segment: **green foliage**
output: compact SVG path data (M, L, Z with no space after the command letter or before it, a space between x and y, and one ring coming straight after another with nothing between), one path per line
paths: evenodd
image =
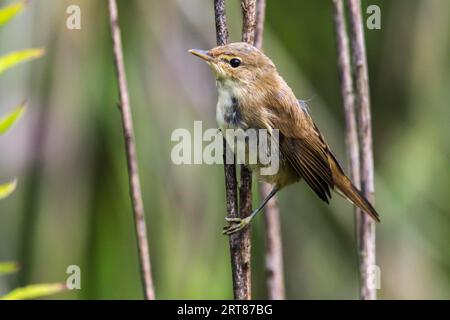
M0 74L13 67L19 64L39 57L44 54L44 49L26 49L9 53L0 57Z
M17 288L5 295L0 298L0 300L15 300L34 299L39 298L61 292L66 289L65 285L61 283L53 283L49 284L36 284L23 287Z
M8 183L2 184L0 184L0 200L5 198L9 196L15 189L17 185L17 181L15 178L14 180ZM0 268L0 272L1 274L1 270Z
M0 265L0 276L8 274L17 272L19 269L19 267L17 263L15 262L1 262Z
M26 103L23 103L17 107L14 111L5 116L1 117L0 118L0 135L1 135L7 132L23 115L26 108Z
M29 1L23 0L18 2L17 2L0 9L0 26L2 26L9 22L11 19L23 11L26 6L28 2Z
M51 284L38 284L17 288L1 297L0 300L10 300L33 299L42 297L60 292L66 289L65 285L61 283L55 283ZM13 67L19 64L42 56L44 53L44 49L27 49L9 53L0 57L0 74ZM27 105L25 101L13 111L5 116L0 117L0 135L6 133L23 115ZM0 26L5 24L24 9L28 1L21 1L0 9ZM15 189L18 181L15 179L8 183L0 184L0 200L5 198L11 194ZM0 264L0 276L3 275L17 272L19 269L18 264L14 262L4 262Z
M60 292L66 289L65 285L61 283L52 283L50 284L36 284L18 288L15 289L5 295L0 297L0 300L18 300L39 298ZM0 74L13 67L19 64L42 56L44 53L44 49L26 49L6 54L0 57ZM23 115L27 105L25 101L13 111L5 116L0 117L0 135L6 133ZM10 5L0 9L0 26L4 25L23 10L28 2L24 0ZM15 179L8 183L0 184L0 200L5 198L11 194L15 189L18 181ZM14 262L4 262L0 264L0 276L17 272L19 268L18 264Z
M17 288L6 294L2 296L0 296L0 300L15 300L34 299L39 298L58 293L66 289L66 286L62 283L51 283L47 284L36 284ZM0 276L18 272L20 266L15 262L2 262L0 265Z
M23 103L17 107L14 111L7 115L0 118L0 135L6 133L23 115L26 108L26 103ZM16 188L17 184L17 180L16 179L4 184L0 184L0 200L1 200L9 196Z
M25 49L23 50L16 51L0 56L0 74L13 67L19 64L42 56L44 53L44 49ZM0 135L4 134L7 131L23 116L26 107L26 103L23 103L14 110L14 111L4 117L0 117ZM29 1L21 1L0 9L0 26L4 25L23 10L28 2ZM8 183L0 185L0 200L5 198L11 194L15 190L17 183L15 179Z

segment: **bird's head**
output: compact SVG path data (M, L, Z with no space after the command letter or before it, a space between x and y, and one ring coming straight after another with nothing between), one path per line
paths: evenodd
M188 50L189 52L203 59L211 68L214 75L219 82L224 82L231 81L239 85L252 84L258 84L254 82L262 81L265 77L271 73L276 72L274 64L268 57L255 47L246 43L232 43L225 45L216 47L208 51L195 49Z

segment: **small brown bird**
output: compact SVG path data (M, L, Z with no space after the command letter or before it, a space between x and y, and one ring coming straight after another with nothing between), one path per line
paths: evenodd
M278 148L280 153L279 170L275 175L260 176L261 179L274 185L273 190L249 216L243 219L236 218L226 220L231 224L224 229L224 233L230 234L240 230L249 224L252 219L279 190L286 186L303 179L322 200L328 203L331 196L330 190L335 191L357 206L372 217L375 221L379 222L379 216L375 209L353 184L344 172L313 120L305 104L297 99L292 90L279 74L273 62L263 53L255 47L246 43L231 43L223 46L219 46L207 51L193 49L188 51L201 58L209 64L215 77L218 90L218 101L216 111L217 120L221 128L244 129L265 129L270 133L275 129L279 129Z

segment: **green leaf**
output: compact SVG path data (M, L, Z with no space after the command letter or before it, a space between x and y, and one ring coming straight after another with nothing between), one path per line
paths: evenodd
M17 288L5 295L0 298L0 300L17 300L34 299L39 298L57 293L62 291L66 289L65 284L59 283L55 283L51 284L38 284Z
M44 54L44 50L42 48L34 49L28 49L12 52L2 56L0 56L0 74L13 67L19 64L39 57Z
M17 180L15 178L14 180L8 183L4 184L0 184L0 200L5 198L11 194L16 188L17 184Z
M28 2L28 1L24 0L4 7L0 9L0 26L4 25L5 24L11 20L12 18L18 14L23 11L23 10L26 6Z
M19 265L15 262L1 262L0 265L0 276L3 275L4 275L17 272L19 269Z
M22 116L23 115L27 105L26 101L20 105L12 112L6 116L0 117L0 135L3 134L11 128Z

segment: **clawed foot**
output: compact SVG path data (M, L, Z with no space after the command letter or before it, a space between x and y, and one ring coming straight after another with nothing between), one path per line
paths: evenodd
M229 225L224 227L223 230L223 234L228 235L230 235L239 231L248 226L251 221L252 215L247 217L243 219L239 218L225 218L226 221L229 222Z

